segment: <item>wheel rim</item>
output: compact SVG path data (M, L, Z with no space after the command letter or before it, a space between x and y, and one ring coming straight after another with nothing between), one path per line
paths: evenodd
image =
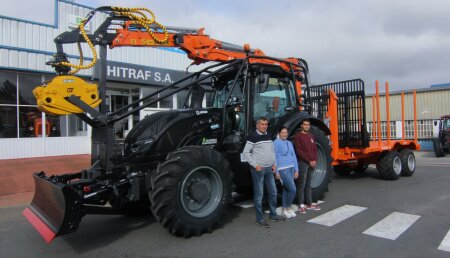
M400 175L402 167L401 163L401 159L398 157L400 156L396 156L393 161L393 166L394 172L398 175Z
M319 186L323 181L326 176L327 170L327 160L326 156L325 151L321 145L319 144L315 144L317 145L318 157L317 163L311 179L311 188L315 188Z
M219 205L221 201L223 193L222 180L218 172L214 168L203 166L190 171L183 181L181 188L180 197L183 209L190 215L198 218L205 217L214 212Z
M408 168L410 171L414 171L415 167L416 164L414 155L410 154L408 157Z

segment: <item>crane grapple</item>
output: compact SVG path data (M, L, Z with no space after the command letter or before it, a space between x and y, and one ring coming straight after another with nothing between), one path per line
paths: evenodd
M75 76L67 75L56 77L50 82L37 87L32 91L37 100L38 109L48 114L55 115L62 115L82 113L85 111L67 101L67 98L73 95L77 97L84 102L93 108L97 107L101 102L98 91L98 86L95 84L85 82L84 80Z

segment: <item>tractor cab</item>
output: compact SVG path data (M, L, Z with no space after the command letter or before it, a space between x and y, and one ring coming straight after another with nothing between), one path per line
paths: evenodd
M216 77L217 81L214 85L215 90L210 97L210 106L214 108L224 108L226 115L224 122L225 130L225 135L235 134L245 136L255 129L255 125L258 118L265 117L269 120L269 127L268 132L274 134L275 130L284 120L285 115L290 113L296 109L297 105L296 98L295 83L293 80L293 76L277 66L261 65L251 65L246 75L244 73L237 77L235 73Z

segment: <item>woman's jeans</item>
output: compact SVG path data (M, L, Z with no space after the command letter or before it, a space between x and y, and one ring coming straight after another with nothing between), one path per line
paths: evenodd
M290 168L283 169L278 171L279 174L283 185L282 198L282 207L285 208L289 208L292 204L295 197L296 191L296 187L294 181L294 167L290 167Z

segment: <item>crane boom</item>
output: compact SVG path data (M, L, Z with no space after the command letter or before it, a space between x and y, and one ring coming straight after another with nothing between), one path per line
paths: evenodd
M237 59L243 59L249 57L249 62L276 65L289 72L293 71L302 78L302 73L307 73L306 62L298 58L288 58L276 60L272 58L266 59L263 51L259 49L252 49L248 43L240 46L213 39L208 35L204 33L204 28L196 29L191 29L172 27L167 28L155 21L154 14L149 9L142 8L101 7L90 12L84 20L80 23L79 28L61 34L55 38L57 52L47 64L52 65L59 76L50 82L38 87L33 91L37 99L39 110L54 115L81 113L84 111L66 100L69 96L74 95L81 99L93 108L99 105L101 101L98 94L92 93L98 91L97 85L84 82L80 83L80 78L71 75L82 69L88 69L94 66L97 60L95 45L105 45L111 48L128 46L135 47L170 47L180 49L186 53L188 58L192 59L194 65L212 61L222 63ZM85 24L92 18L97 11L105 12L110 14L93 34L87 34L84 29ZM73 44L78 43L80 51L80 64L76 65L68 62L68 58L63 49L63 44ZM80 45L83 42L87 43L93 53L93 61L87 65L83 65L83 57ZM143 13L145 10L153 17L149 20ZM297 84L297 89L301 92L301 87ZM71 68L76 68L72 72ZM136 16L136 13L142 16Z

